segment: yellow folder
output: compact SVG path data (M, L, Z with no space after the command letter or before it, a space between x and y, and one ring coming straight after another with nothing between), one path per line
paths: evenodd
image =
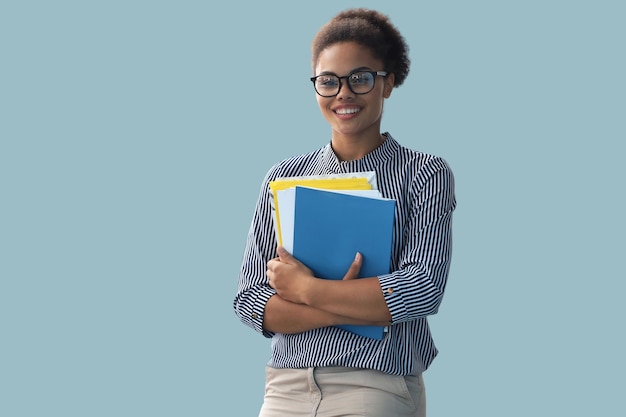
M342 174L335 176L301 177L293 177L274 180L269 183L270 189L273 195L274 203L274 221L277 238L279 245L283 244L280 226L280 220L278 206L278 195L277 191L297 186L303 186L321 189L338 190L365 190L376 189L376 182L375 173L371 172L362 173Z

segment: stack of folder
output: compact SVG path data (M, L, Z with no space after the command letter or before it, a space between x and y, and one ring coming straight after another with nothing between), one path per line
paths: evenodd
M310 268L317 278L341 280L348 270L357 252L362 253L363 261L359 277L370 277L389 273L392 247L395 200L383 198L377 189L375 172L340 175L309 177L294 177L278 179L269 183L274 199L274 223L279 244ZM370 338L383 339L385 328L380 326L340 325L342 329Z

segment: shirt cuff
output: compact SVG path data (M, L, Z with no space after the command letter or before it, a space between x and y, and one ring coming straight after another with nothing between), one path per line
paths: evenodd
M386 303L392 318L392 322L402 321L403 318L407 317L407 312L403 298L396 279L392 273L387 275L382 275L378 277L380 286Z
M271 338L274 334L274 333L266 331L263 328L264 310L269 298L276 294L275 290L269 287L265 287L260 290L256 299L252 307L253 307L248 318L248 320L256 331L263 334L264 337Z

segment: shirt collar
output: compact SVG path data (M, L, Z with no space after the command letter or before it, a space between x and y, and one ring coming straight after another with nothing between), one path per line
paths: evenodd
M340 161L329 142L323 149L322 158L322 163L325 169L331 174L336 173L359 172L372 171L394 155L399 150L400 144L387 132L383 133L385 140L382 144L360 159L349 161Z

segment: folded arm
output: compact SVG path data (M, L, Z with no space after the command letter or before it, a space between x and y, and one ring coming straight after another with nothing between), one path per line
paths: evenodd
M313 275L310 269L295 258L280 246L277 250L279 257L269 261L267 273L271 287L275 289L282 300L294 304L293 309L298 306L311 315L303 317L309 320L319 320L323 323L328 320L325 325L348 324L366 324L389 325L391 318L377 278L376 277L356 279L362 263L362 256L357 254L351 266L342 280L330 280L318 278ZM271 305L266 306L266 315L273 313Z

